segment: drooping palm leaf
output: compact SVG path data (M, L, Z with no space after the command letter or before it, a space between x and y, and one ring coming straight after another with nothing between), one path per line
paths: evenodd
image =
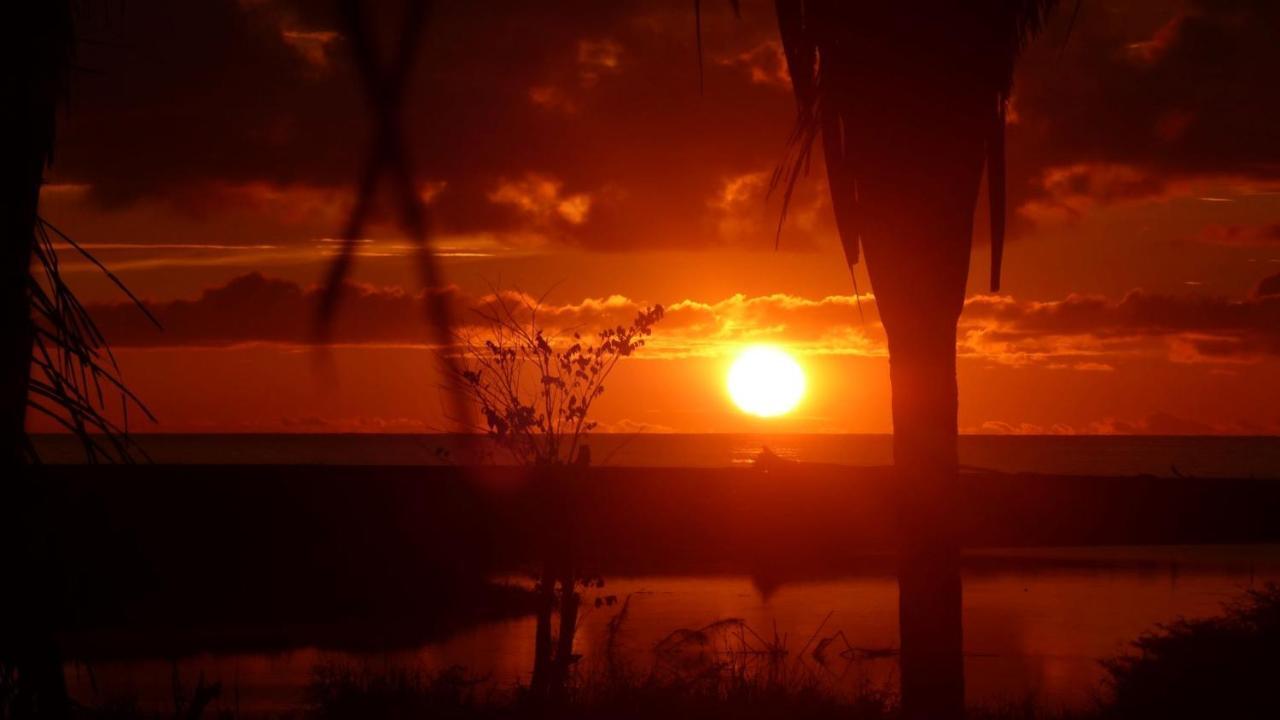
M78 439L89 462L134 462L147 456L129 434L130 407L135 408L153 422L155 417L141 400L123 382L118 364L105 337L62 276L54 238L59 239L105 273L158 328L160 323L120 280L79 244L42 218L37 218L29 292L35 333L31 373L28 389L28 404L31 409L50 418ZM32 443L27 439L28 460L35 462L39 460ZM119 421L114 420L108 403L119 401Z
M861 222L857 199L857 180L845 161L845 130L837 109L858 98L841 97L848 89L823 66L822 18L814 18L810 10L819 3L803 0L775 0L783 49L798 105L798 116L787 154L774 173L771 189L782 188L782 208L778 232L787 213L796 181L808 170L812 143L821 135L837 224L849 265L858 263ZM983 80L991 109L985 139L991 219L992 264L991 283L993 291L999 288L1005 233L1006 200L1004 139L1006 110L1012 86L1014 63L1028 41L1042 29L1047 17L1058 0L990 0L972 3L958 11L981 14L988 36L978 47L983 54ZM956 6L946 2L948 12L957 12ZM928 7L920 7L921 15L931 12ZM866 33L876 33L878 28L868 27Z
M403 111L409 86L409 77L418 56L432 6L431 0L407 0L407 11L398 25L399 32L388 63L381 62L376 33L370 23L373 6L356 0L337 0L338 15L371 116L375 123L373 141L356 192L355 203L341 234L342 244L328 271L318 309L315 337L320 344L326 344L351 267L354 251L371 213L378 183L385 175L392 186L401 230L415 244L418 273L425 288L424 307L426 324L433 343L447 350L453 340L451 309L442 290L442 274L432 244L432 215L418 190L403 121ZM471 408L456 381L459 376L457 360L451 352L441 352L449 416L465 429L470 427Z
M77 437L89 462L131 461L145 456L128 435L130 407L152 415L122 381L119 368L105 338L64 278L59 265L58 244L74 250L107 275L146 314L146 308L88 251L37 214L44 171L52 161L57 122L56 110L69 94L75 57L77 15L92 8L74 0L14 3L8 18L16 31L6 47L13 61L6 89L13 93L5 122L16 148L9 157L5 214L16 234L4 238L13 292L6 297L6 310L22 327L12 328L18 361L5 379L16 392L13 407L6 407L15 437L5 439L14 443L18 461L39 462L38 454L25 429L27 410L42 414Z

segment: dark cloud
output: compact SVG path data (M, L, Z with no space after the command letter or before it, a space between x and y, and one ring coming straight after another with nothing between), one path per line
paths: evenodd
M1263 225L1212 225L1203 229L1199 236L1200 241L1210 244L1237 247L1280 247L1280 223Z
M206 289L194 300L146 301L146 307L162 326L157 328L131 303L98 304L88 308L109 342L118 347L217 346L251 343L303 344L314 341L320 294L319 286L305 287L292 281L252 272L233 278L225 284ZM428 341L422 292L410 293L396 287L379 287L347 283L329 336L339 344L424 344ZM528 317L524 309L538 305L539 326L555 333L589 332L630 322L642 307L640 303L620 296L563 304L545 303L516 292L504 292L501 299L520 316ZM484 316L494 316L498 299L493 295L471 296L452 286L441 291L463 336L485 325Z
M233 278L227 284L206 290L196 299L146 303L150 312L160 321L163 329L157 329L134 306L124 303L92 306L91 313L110 342L118 346L228 345L251 342L304 343L313 340L320 290L303 287L291 281L266 277L256 272ZM422 298L395 288L375 288L353 285L348 287L331 335L339 342L355 343L400 343L423 342L427 336L422 321Z
M1064 19L1059 17L1054 38L1033 48L1019 75L1014 101L1019 121L1011 128L1011 157L1020 194L1054 189L1040 187L1047 168L1123 165L1160 183L1187 176L1219 176L1280 180L1280 125L1273 120L1280 112L1280 96L1273 88L1280 63L1280 4L1266 0L1186 0L1182 2L1082 2L1077 22L1069 39L1062 38Z
M699 95L691 9L685 0L563 0L552 5L514 0L475 2L438 2L408 100L407 125L420 176L442 188L432 199L443 232L528 234L596 249L723 245L769 246L772 237L762 192L749 197L763 221L725 225L721 203L734 184L769 171L780 158L794 112L780 59L771 3L745 1L741 20L734 20L725 2L704 4L705 95ZM91 185L91 198L114 207L154 197L204 207L236 185L279 186L284 209L291 191L346 188L356 176L368 140L365 110L329 3L298 0L133 0L107 19L89 16L81 33L104 43L83 45L78 63L93 71L78 78L60 142L56 178ZM1034 201L1033 210L1080 212L1089 204L1158 196L1178 177L1220 175L1280 180L1280 95L1271 87L1280 65L1280 5L1269 0L1104 1L1083 3L1069 41L1064 37L1071 13L1059 11L1047 35L1030 49L1018 75L1010 140L1010 191L1015 206ZM800 188L794 217L784 248L806 247L833 232L820 171ZM520 184L556 188L540 209L514 200ZM381 28L394 27L393 3L377 5Z
M961 320L959 350L963 356L1014 365L1033 364L1087 371L1109 371L1116 356L1154 353L1182 362L1238 362L1280 355L1280 275L1265 279L1252 297L1237 299L1192 295L1163 295L1134 290L1119 300L1075 294L1059 301L1020 301L1007 296L977 296L969 300ZM671 303L651 345L651 356L717 354L743 342L784 342L800 351L875 356L885 355L884 333L877 321L874 297L831 296L819 299L777 294L751 297L737 294L711 303L687 299ZM318 290L251 272L202 293L198 298L147 304L166 329L156 331L135 308L125 303L90 307L109 341L118 346L222 345L255 342L297 344L311 341ZM394 288L349 285L331 336L341 344L422 344L427 337L422 318L423 296ZM539 325L552 334L591 333L631 321L648 303L620 295L569 302L544 301L538 308ZM493 313L495 296L471 296L451 287L444 291L463 334L483 330L482 313ZM537 303L534 298L509 292L502 295L514 307Z
M1258 297L1273 297L1280 296L1280 274L1276 274L1267 277L1261 280L1256 288L1255 293Z
M189 194L205 184L253 182L289 183L333 183L354 173L357 138L363 138L358 96L343 63L322 71L285 39L279 17L264 4L209 0L176 3L154 0L126 3L119 13L86 15L79 32L93 41L80 46L78 64L89 70L77 78L60 140L55 170L59 178L90 183L94 199L110 205L129 203L143 196Z
M794 112L787 87L759 83L754 64L707 62L706 97L699 96L691 9L683 2L567 0L554 6L507 0L492 3L438 2L411 86L406 119L413 155L422 179L444 183L432 202L445 232L536 232L552 239L602 248L720 243L712 201L730 178L771 169L780 155ZM137 1L105 25L86 31L110 42L86 46L81 62L95 71L78 79L55 170L60 181L90 184L92 199L115 207L150 196L186 203L207 202L212 192L227 184L264 183L286 188L345 187L354 181L368 141L365 108L346 59L347 46L325 4L280 0ZM710 58L752 52L774 34L772 8L758 1L736 22L726 7L707 8L703 36ZM513 200L512 187L532 182L554 186L571 222L546 223L549 215ZM763 247L769 238L763 223L755 240ZM375 21L392 28L396 19L387 13Z
M1172 436L1177 435L1215 435L1265 434L1276 431L1276 425L1264 425L1247 421L1227 422L1207 422L1160 411L1138 420L1125 420L1114 418L1107 418L1075 426L1067 424L1059 424L1048 426L1025 422L1016 424L995 420L986 421L969 431L984 434L1014 435L1077 434L1138 435Z
M122 347L217 346L256 342L298 344L312 341L320 289L254 272L236 277L225 284L204 290L197 299L146 303L164 329L156 329L137 308L127 303L93 305L89 309L111 344ZM749 298L739 294L711 304L688 300L669 305L657 342L681 353L706 348L717 350L720 343L774 337L784 334L789 340L810 343L846 340L856 319L855 298L838 296L814 300L779 294ZM352 284L347 287L331 335L335 342L357 344L421 344L428 337L423 324L423 296L394 288ZM512 291L502 292L502 300L521 317L528 317L525 308L537 305L538 325L552 334L591 333L630 322L648 304L622 295L560 303L545 301ZM451 287L443 291L462 335L484 327L484 316L495 314L495 295L473 296ZM874 310L874 302L867 298L868 308Z
M1280 295L1262 293L1262 286L1253 298L1238 299L1193 295L1166 295L1134 290L1118 301L1098 296L1073 295L1061 301L1041 302L1020 302L1007 297L986 296L973 298L967 303L963 324L976 324L981 341L1016 343L1047 338L1087 337L1112 345L1153 338L1173 340L1183 352L1178 360L1228 360L1280 355Z

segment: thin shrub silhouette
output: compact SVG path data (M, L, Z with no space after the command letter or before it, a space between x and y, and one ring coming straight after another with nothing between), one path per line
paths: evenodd
M518 463L531 466L585 464L590 460L582 454L586 436L599 425L589 414L594 403L605 391L605 383L619 362L641 350L665 312L659 304L640 311L629 325L601 329L593 338L585 338L578 331L567 337L548 334L539 321L539 303L522 295L495 292L492 302L475 311L481 321L479 331L458 337L461 356L457 369L459 387L478 410L485 424L477 427Z
M606 391L605 383L620 361L641 350L665 312L660 304L641 310L630 324L603 328L591 339L576 331L569 335L549 334L539 320L540 302L521 294L495 292L489 304L475 310L480 319L479 329L456 340L460 357L452 372L458 373L454 385L478 410L485 424L476 428L518 464L538 469L534 512L538 515L543 565L534 589L539 598L536 614L533 675L529 691L534 702L562 701L577 657L573 646L582 599L580 589L604 587L604 580L583 573L578 557L576 522L568 501L583 468L590 464L589 448L584 441L597 424L590 414L595 401ZM552 615L558 615L558 632L553 638Z

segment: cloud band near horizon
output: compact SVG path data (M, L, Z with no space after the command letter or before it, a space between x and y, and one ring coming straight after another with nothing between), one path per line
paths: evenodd
M1280 275L1265 278L1249 297L1231 298L1192 294L1158 294L1136 289L1119 298L1073 294L1059 300L1037 301L982 294L969 298L959 327L958 350L961 356L1010 365L1053 365L1085 370L1107 370L1110 362L1125 355L1162 354L1174 362L1237 363L1280 357ZM874 295L836 295L814 298L777 293L750 297L739 294L713 301L683 299L666 304L667 313L645 355L649 357L715 356L749 343L780 343L802 353L885 356L885 333L877 318ZM313 342L318 289L253 272L203 291L198 298L147 302L148 309L160 320L164 330L155 329L137 309L126 303L92 305L90 312L115 347L225 346L254 343L297 345ZM350 284L331 333L334 343L353 345L424 345L428 335L421 316L422 295L399 288ZM628 322L648 303L621 295L565 303L545 302L539 307L539 324L552 334L589 333ZM496 301L494 295L474 296L451 286L443 290L462 334L483 330L482 312ZM509 301L533 303L532 297L506 292ZM867 320L860 321L859 303Z

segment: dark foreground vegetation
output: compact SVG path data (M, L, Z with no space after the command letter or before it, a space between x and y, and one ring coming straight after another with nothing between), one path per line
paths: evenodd
M321 720L365 720L427 718L491 720L530 718L564 718L586 720L625 720L693 718L737 720L845 718L856 720L890 720L900 717L895 697L873 686L837 692L823 677L813 659L778 652L767 642L711 643L715 632L729 638L742 629L729 620L696 630L677 631L655 648L653 666L640 670L611 655L606 641L604 655L579 671L567 698L553 704L534 702L524 687L502 687L455 667L431 674L422 670L318 666L305 704L285 716ZM1280 667L1280 588L1249 592L1214 618L1175 621L1134 641L1130 653L1103 663L1110 674L1095 706L1068 712L1027 703L1000 707L971 708L969 716L977 720L1131 720L1201 718L1244 719L1280 717L1280 701L1275 684ZM221 688L200 684L183 690L175 685L174 710L159 716L185 718L239 717L220 696ZM77 709L82 718L139 718L145 715L127 700L103 707ZM623 607L609 632L616 633L627 613Z
M1280 590L1273 585L1262 591L1251 591L1219 617L1197 620L1179 620L1133 642L1135 653L1107 662L1114 696L1107 707L1110 716L1128 718L1276 718L1280 716Z
M655 668L640 674L606 660L602 671L584 676L566 705L554 709L523 706L519 690L500 695L456 669L429 676L407 672L373 675L342 668L318 668L312 691L311 716L330 719L425 717L457 718L558 717L591 719L662 718L831 718L876 719L897 717L895 698L875 688L863 688L851 694L832 694L820 676L792 658L770 655L767 645L761 652L720 654L713 663L696 656L673 661L658 647ZM1198 718L1280 718L1280 652L1280 587L1250 592L1213 618L1175 621L1133 641L1131 653L1105 662L1109 677L1095 706L1070 713L1029 704L971 710L970 717L981 719L1131 720Z

